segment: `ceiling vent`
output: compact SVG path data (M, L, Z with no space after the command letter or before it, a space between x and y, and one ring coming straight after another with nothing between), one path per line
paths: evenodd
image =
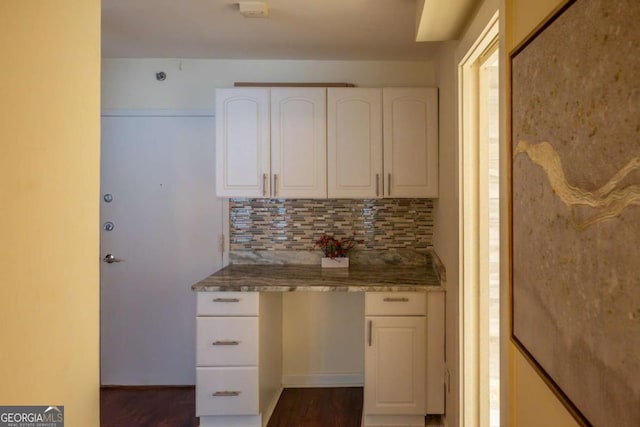
M255 1L243 1L239 3L239 9L241 15L247 18L262 18L268 16L268 7L267 3L263 2Z

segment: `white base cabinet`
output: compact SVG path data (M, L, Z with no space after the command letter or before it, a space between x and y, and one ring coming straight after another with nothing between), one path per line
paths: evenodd
M265 427L282 391L282 292L199 292L197 296L196 343L196 416L200 417L200 425L206 427ZM424 292L365 292L364 395L362 427L424 426L426 414L444 414L444 291Z
M196 343L196 416L200 417L200 425L212 427L265 427L281 393L282 323L281 293L233 292L200 292L197 296Z
M366 427L383 426L424 426L426 414L444 413L444 292L438 292L382 292L365 294L365 343L364 366L365 373L363 417L362 425Z

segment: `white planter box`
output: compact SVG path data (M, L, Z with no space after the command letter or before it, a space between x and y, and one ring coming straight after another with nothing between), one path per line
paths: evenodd
M324 268L349 268L349 257L338 257L334 258L326 257L321 257L321 266Z

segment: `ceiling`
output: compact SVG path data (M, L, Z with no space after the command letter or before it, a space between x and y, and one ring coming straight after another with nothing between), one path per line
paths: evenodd
M444 40L457 38L475 5L476 0L267 0L269 13L267 18L246 18L240 15L238 0L102 0L102 57L180 58L375 60L418 60L431 57L438 45L437 41L415 42L418 27L421 40Z

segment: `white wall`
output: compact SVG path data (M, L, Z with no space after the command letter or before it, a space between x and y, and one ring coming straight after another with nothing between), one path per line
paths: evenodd
M326 61L162 59L104 59L102 65L102 109L169 109L214 110L214 88L219 87L232 87L235 81L274 82L347 82L361 87L408 86L436 87L436 67L434 59L417 62L375 61ZM329 381L348 383L363 373L363 304L358 295L327 295L315 293L298 293L285 296L283 303L284 335L283 374L288 382ZM167 75L166 81L156 81L155 73L163 70ZM326 318L328 307L339 310ZM340 349L342 357L335 357L334 349Z
M339 292L319 293L295 292L284 295L283 304L283 381L286 386L302 386L312 384L334 384L355 385L363 383L364 327L364 293Z
M433 61L413 62L389 61L333 61L247 60L149 59L102 59L102 109L132 109L149 108L172 109L214 109L214 89L218 87L232 87L234 82L246 81L261 82L348 82L364 87L399 86L433 86L435 82L435 70ZM155 73L163 70L167 76L166 81L156 81Z

